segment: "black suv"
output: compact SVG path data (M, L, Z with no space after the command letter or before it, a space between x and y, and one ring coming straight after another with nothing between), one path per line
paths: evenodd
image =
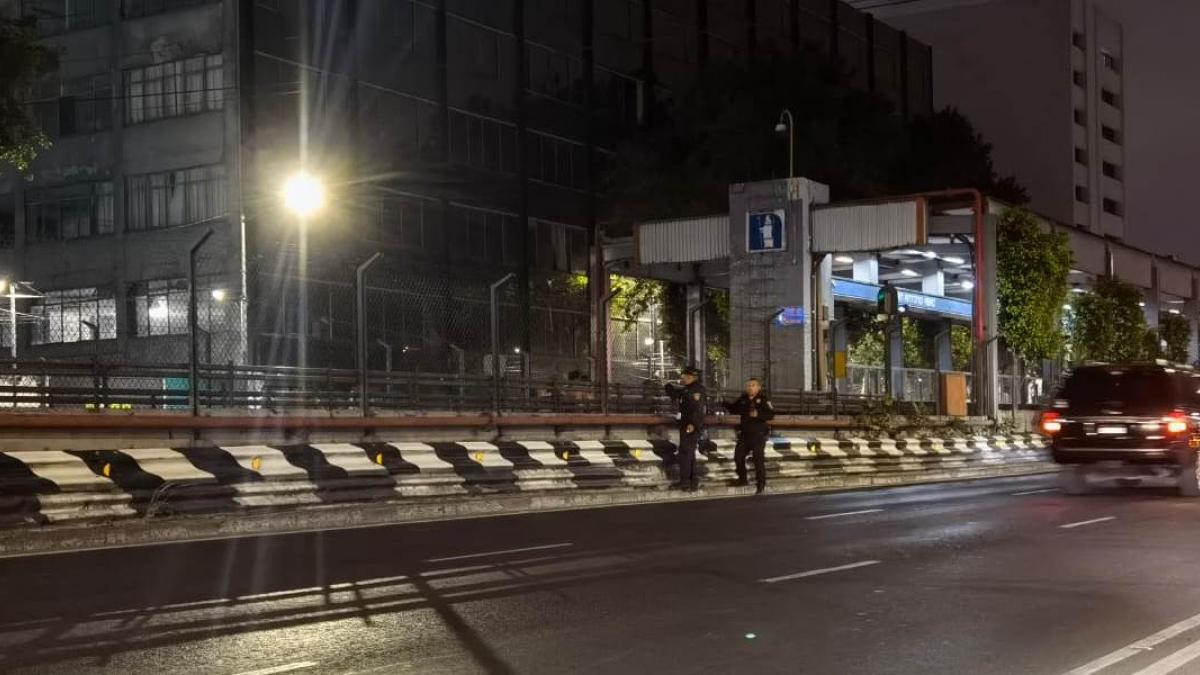
M1131 365L1090 365L1077 368L1072 372L1049 409L1042 414L1039 427L1050 438L1053 460L1062 466L1059 485L1068 495L1087 492L1089 474L1117 479L1123 482L1139 483L1148 478L1172 478L1184 496L1200 496L1200 481L1198 477L1197 450L1200 445L1200 374L1189 369L1156 363Z

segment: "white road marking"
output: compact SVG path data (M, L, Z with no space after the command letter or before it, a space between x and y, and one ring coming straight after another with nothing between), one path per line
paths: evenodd
M1016 493L1012 493L1011 496L1022 496L1053 492L1057 491L1057 488L1044 488L1042 489L1030 490Z
M774 583L848 570L875 565L881 562L877 560L869 560L835 567L812 570L783 576L760 579L759 581L763 583Z
M476 558L515 553L569 547L574 545L572 542L561 543L535 546L486 552L468 554L430 559L425 562L433 563Z
M1096 523L1104 522L1117 519L1115 516L1107 516L1098 518L1082 521L1061 525L1059 529L1070 529Z
M1190 645L1153 664L1142 670L1138 671L1133 675L1167 675L1200 658L1200 641L1196 641Z
M316 667L318 664L315 662L297 662L294 663L238 673L235 675L272 675Z
M1095 660L1068 672L1064 675L1092 675L1111 666L1143 653L1148 650L1181 634L1200 627L1200 614L1197 614L1149 636L1112 652Z
M811 516L804 518L807 520L818 520L836 518L873 513L881 512L885 509L879 508L874 509L870 509L854 511Z

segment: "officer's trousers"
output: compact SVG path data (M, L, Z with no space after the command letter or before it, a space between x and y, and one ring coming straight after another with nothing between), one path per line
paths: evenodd
M700 438L700 431L695 431L691 433L681 432L677 455L677 461L679 469L679 478L678 485L683 488L697 488L699 481L696 469L696 454Z
M747 480L747 468L746 463L747 455L753 455L756 479L756 486L763 487L766 483L765 454L765 445L768 439L768 435L743 433L739 437L735 450L735 466L738 479L743 482Z

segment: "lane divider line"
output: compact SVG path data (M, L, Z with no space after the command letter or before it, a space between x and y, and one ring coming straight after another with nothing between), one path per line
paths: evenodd
M867 560L840 566L819 569L775 577L760 579L759 581L763 583L775 583L843 571L876 565L882 562L877 560Z
M286 673L315 667L319 664L315 662L297 662L294 663L238 673L235 675L275 675L281 673Z
M425 562L433 563L460 560L532 551L546 550L573 546L574 544L570 542L551 544L519 548L501 550L427 559Z
M1042 489L1030 490L1021 492L1011 493L1011 496L1022 496L1038 494L1045 493L1054 492L1058 491L1058 488L1044 488Z
M819 515L806 517L805 520L819 520L846 517L850 516L882 512L884 509L880 508L876 508L874 509L869 509L853 511Z
M1200 627L1200 614L1196 614L1140 640L1118 649L1070 671L1064 675L1092 675L1107 668L1152 649L1162 643L1172 639L1177 636Z
M1142 670L1137 671L1134 675L1167 675L1200 658L1200 639L1186 647L1179 650ZM1196 672L1190 668L1188 672Z
M1092 524L1114 520L1116 519L1116 516L1108 516L1082 521L1061 525L1058 527L1061 529L1071 529Z

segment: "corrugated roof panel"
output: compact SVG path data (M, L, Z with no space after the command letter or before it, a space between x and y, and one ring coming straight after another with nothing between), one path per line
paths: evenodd
M730 253L729 220L727 214L704 217L643 223L637 226L637 250L638 262L642 264L700 262L727 258Z
M814 211L813 248L815 253L828 253L887 250L927 243L922 202L910 201L852 205L840 207L819 208Z

